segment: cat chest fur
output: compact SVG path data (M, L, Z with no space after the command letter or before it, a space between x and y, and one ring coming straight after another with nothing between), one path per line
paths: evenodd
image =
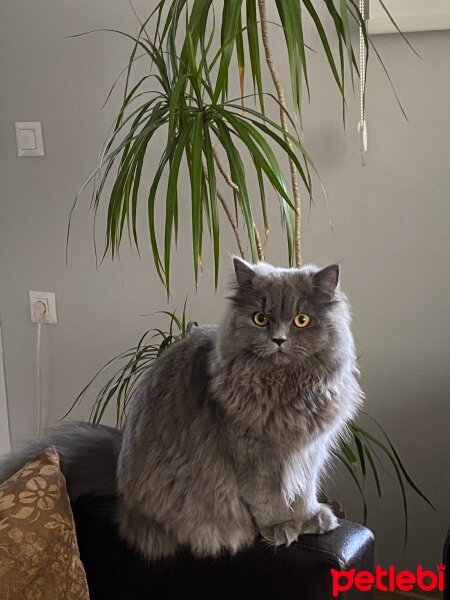
M285 445L290 448L301 447L330 427L339 417L342 410L342 401L337 387L332 385L326 386L315 380L308 370L300 371L289 370L283 366L255 371L252 367L251 360L244 363L240 361L221 370L212 377L210 389L215 401L221 406L228 420L230 429L243 430L246 435L267 445L275 444L279 448Z

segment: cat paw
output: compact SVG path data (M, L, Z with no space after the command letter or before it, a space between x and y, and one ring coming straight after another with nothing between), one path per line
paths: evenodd
M292 521L288 521L267 527L261 528L260 532L263 538L277 546L289 546L292 542L296 541L300 533L298 526Z
M321 504L317 513L311 518L302 524L301 529L301 534L323 534L339 527L338 519L334 514L330 507L324 504Z

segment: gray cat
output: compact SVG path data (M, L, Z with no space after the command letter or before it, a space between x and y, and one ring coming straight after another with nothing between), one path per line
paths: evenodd
M3 476L13 472L32 452L50 442L58 447L72 500L84 493L112 493L119 490L119 525L122 536L150 560L170 555L180 546L188 546L196 555L215 555L225 549L233 553L251 543L259 533L274 545L288 545L305 533L322 534L339 526L330 508L317 500L321 477L338 435L360 407L364 396L356 379L357 371L347 298L338 288L339 268L335 264L320 270L310 265L299 269L281 269L262 263L253 266L235 257L236 280L229 308L219 326L196 327L187 337L167 350L149 369L132 402L122 437L114 428L70 425L52 432L3 465ZM94 473L93 452L96 456L95 469L103 470L103 479ZM118 454L117 483L114 465Z

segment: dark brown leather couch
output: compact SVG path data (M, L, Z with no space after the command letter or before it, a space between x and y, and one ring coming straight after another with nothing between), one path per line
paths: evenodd
M218 558L197 559L187 552L181 552L176 558L150 564L136 554L118 537L115 523L116 500L110 497L94 498L80 498L73 508L81 556L86 570L91 600L260 600L264 598L290 600L332 600L330 568L341 569L373 570L374 535L366 527L344 520L338 529L323 536L303 536L288 548L274 548L258 540L252 547L233 556L225 556ZM338 598L350 600L370 600L371 592L359 592L354 588Z

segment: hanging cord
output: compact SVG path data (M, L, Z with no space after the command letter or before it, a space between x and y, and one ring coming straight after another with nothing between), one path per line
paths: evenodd
M368 146L366 117L365 112L365 99L366 77L366 47L362 25L360 23L359 32L359 47L360 69L360 120L358 125L358 129L360 137L360 148L362 165L366 166L366 158ZM359 0L359 8L362 19L365 19L365 0Z
M45 314L47 310L44 302L37 301L33 307L37 322L36 356L36 384L37 388L36 391L37 413L37 434L40 434L41 430L42 413L41 402L41 343L42 325L44 321Z

